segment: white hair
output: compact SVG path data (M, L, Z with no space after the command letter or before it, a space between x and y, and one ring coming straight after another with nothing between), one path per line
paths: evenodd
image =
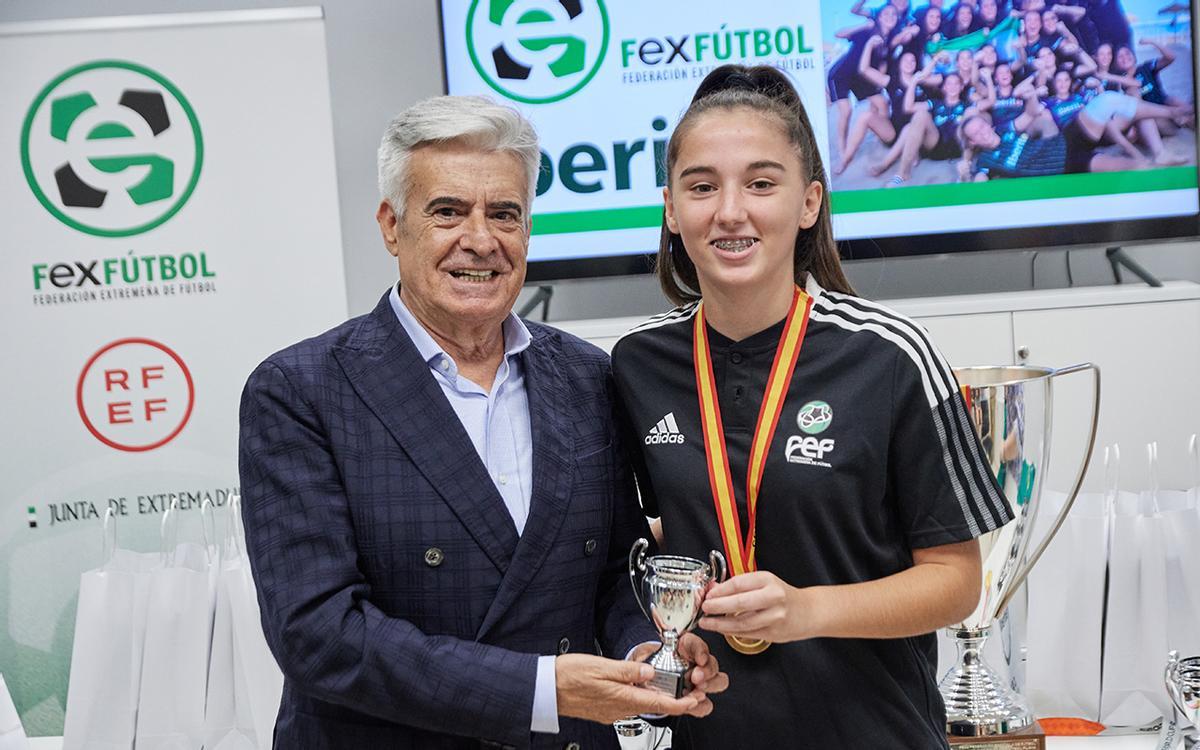
M526 171L528 184L526 206L535 194L541 156L535 132L530 122L514 109L482 96L436 96L416 103L397 115L387 126L378 151L378 184L381 197L389 203L398 216L402 215L409 187L407 170L412 152L423 144L461 142L484 151L503 151L517 156Z

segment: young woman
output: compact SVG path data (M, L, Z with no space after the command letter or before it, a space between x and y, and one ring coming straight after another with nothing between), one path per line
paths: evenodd
M954 9L950 22L945 29L945 36L952 39L964 36L976 30L975 19L975 11L972 6L961 1Z
M1070 72L1060 69L1054 75L1050 95L1043 100L1043 104L1050 115L1059 131L1063 130L1085 106L1085 100L1083 95L1075 91L1073 79Z
M831 64L827 76L829 99L837 107L837 142L839 155L846 152L852 110L851 93L859 102L878 97L878 103L873 101L871 106L878 109L887 105L881 94L883 84L877 79L864 76L861 71L865 68L884 74L890 41L898 23L898 10L889 3L880 9L873 23L841 30L835 35L850 42L850 49ZM867 64L863 65L864 53L868 53Z
M1025 104L1023 100L1014 93L1014 82L1012 68L1007 64L1001 63L996 66L991 79L992 86L990 90L991 96L980 102L980 109L986 109L990 114L993 126L998 130L1004 125L1016 119L1024 111ZM989 90L985 84L985 95Z
M872 106L860 114L851 127L846 149L840 156L833 169L833 175L842 175L864 141L868 132L873 132L883 144L890 146L895 140L898 132L912 117L902 109L905 89L916 71L916 63L914 55L910 52L902 52L894 64L897 70L896 74L888 76L883 93L887 97L881 112L872 99ZM864 50L864 59L869 51Z
M1116 73L1128 83L1123 91L1151 104L1167 106L1187 110L1186 104L1181 100L1168 94L1165 90L1160 79L1159 72L1175 61L1175 56L1167 49L1148 39L1141 39L1141 43L1154 47L1160 51L1161 56L1139 64L1131 47L1121 47L1117 50L1115 62ZM1157 117L1153 119L1145 119L1138 122L1136 128L1138 136L1151 152L1155 164L1184 163L1166 157L1161 135L1172 135L1177 132L1179 126L1186 118Z
M914 27L896 32L890 40L883 30L888 27L889 21L881 25L877 22L876 27L877 33L871 36L862 50L858 66L859 80L879 89L866 97L869 107L860 113L851 128L834 169L834 174L841 175L853 158L869 130L875 133L883 143L890 145L895 140L896 133L892 126L889 111L888 89L894 77L888 73L893 61L889 52L894 46L903 44L916 32ZM879 16L886 14L895 15L899 12L895 6L888 4L879 9ZM855 93L861 99L868 89L864 86Z
M898 171L888 182L886 187L898 187L910 179L913 168L921 157L937 160L952 159L961 156L961 147L957 134L959 124L967 114L971 106L963 94L963 82L958 73L951 73L944 76L941 86L942 97L921 102L916 101L916 87L925 79L921 72L915 78L906 91L904 106L913 118L903 129L889 153L869 170L874 175L880 175L899 157L900 163Z
M884 307L853 296L840 266L832 234L826 181L811 123L787 77L775 68L722 66L705 78L667 148L668 184L657 275L666 293L679 307L634 329L615 345L612 364L646 512L660 517L665 551L705 559L711 549L723 550L735 575L707 593L699 630L732 682L706 719L677 725L673 746L682 750L784 748L946 748L944 710L935 685L935 628L960 620L976 607L980 586L977 536L1013 517L985 464L950 370L920 327ZM643 438L664 418L682 436L675 444L651 443Z
M902 51L913 54L918 67L922 67L926 62L928 44L942 39L941 29L943 18L943 10L937 6L926 6L915 15L915 25L917 30L902 47Z

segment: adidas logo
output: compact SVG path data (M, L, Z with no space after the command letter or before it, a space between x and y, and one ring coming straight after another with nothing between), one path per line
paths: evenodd
M646 445L665 444L684 444L685 436L679 430L673 412L664 416L649 432L644 440Z

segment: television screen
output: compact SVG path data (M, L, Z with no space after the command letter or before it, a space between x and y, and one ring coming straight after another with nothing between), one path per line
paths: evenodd
M666 140L703 76L721 64L770 65L786 72L795 84L813 123L829 179L835 233L849 258L1197 235L1198 201L1191 8L1164 0L894 0L642 0L443 0L441 10L447 93L488 95L519 108L537 127L543 152L530 247L530 280L644 271L659 242Z

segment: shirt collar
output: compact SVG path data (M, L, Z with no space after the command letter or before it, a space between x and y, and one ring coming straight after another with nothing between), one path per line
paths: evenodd
M813 298L814 304L818 301L825 291L816 280L814 274L809 271L806 276L804 287L806 293Z
M453 360L436 341L406 306L399 295L399 283L392 287L389 296L389 302L399 322L416 347L423 360L433 368L444 357ZM531 342L531 335L528 329L516 314L511 311L501 324L505 345L505 358L518 354L528 348Z

